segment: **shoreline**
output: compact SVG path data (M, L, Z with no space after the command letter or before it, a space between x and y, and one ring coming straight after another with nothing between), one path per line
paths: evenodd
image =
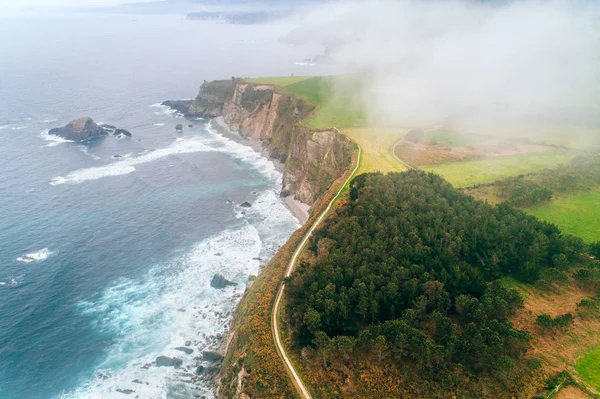
M280 160L271 158L265 147L264 147L260 141L250 139L244 136L239 132L231 130L224 120L222 116L220 116L209 120L210 127L226 137L245 145L249 146L271 161L275 166L276 170L283 174L284 170L284 165ZM309 218L310 206L296 199L293 194L285 197L280 196L281 201L286 207L299 221L300 225L304 225Z

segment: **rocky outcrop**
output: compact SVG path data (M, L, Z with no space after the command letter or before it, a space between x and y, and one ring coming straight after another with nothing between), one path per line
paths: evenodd
M85 141L106 136L110 134L118 138L122 138L131 137L132 135L129 131L115 126L114 125L104 124L99 125L94 122L92 118L88 117L83 117L76 120L73 120L63 127L50 129L48 133L62 137L68 140L79 141Z
M294 194L295 198L311 206L345 170L350 165L354 147L350 140L333 129L312 129L298 123L313 114L317 107L296 96L277 92L273 86L247 83L237 79L224 81L206 82L201 86L198 97L194 100L188 110L187 115L193 117L213 117L222 116L225 123L233 130L252 140L261 141L272 158L278 159L285 164L282 195Z
M218 362L222 360L223 359L223 355L218 352L214 351L203 351L202 354L202 359L209 362Z
M157 367L171 367L178 368L182 365L183 361L180 359L176 358L172 358L165 356L158 356L155 362Z
M94 122L91 117L83 117L76 120L73 120L63 127L50 129L48 133L54 135L56 135L68 140L79 141L84 141L99 137L106 136L110 132Z
M228 80L205 82L201 87L198 96L193 101L188 109L187 117L193 117L212 118L222 115L224 103L229 98L230 98L236 85L240 81L236 79Z
M215 274L212 279L210 284L212 288L220 289L224 288L228 286L231 286L238 285L234 282L232 282L228 280L223 276L220 274Z
M127 130L119 128L118 128L114 130L113 135L119 137L123 138L124 137L130 137L133 135Z
M160 105L166 106L178 112L186 117L190 117L193 115L190 115L189 111L190 107L192 104L193 100L167 100L169 101L165 101Z

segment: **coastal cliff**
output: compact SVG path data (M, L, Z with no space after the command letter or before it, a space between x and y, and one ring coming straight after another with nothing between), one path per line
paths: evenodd
M357 161L355 144L335 128L325 129L314 129L302 123L317 112L317 107L301 98L278 91L276 87L270 85L252 84L237 79L207 82L201 86L198 96L192 101L163 102L189 118L212 118L221 117L230 129L251 140L260 142L271 158L278 159L283 165L283 177L282 196L294 195L296 199L313 207L309 221L293 234L287 242L267 264L256 279L250 282L234 316L220 373L217 378L218 398L231 399L294 397L294 389L278 356L271 335L270 312L277 289L284 276L286 266L293 252L308 229L324 209L348 176Z
M245 83L238 79L206 82L201 86L198 96L190 103L177 103L178 110L188 117L197 117L212 118L222 116L224 121L231 129L252 140L260 141L271 157L284 163L282 196L294 195L296 199L312 206L331 185L338 178L346 171L351 162L354 144L334 129L312 129L300 123L316 111L316 106L296 96L278 92L274 86ZM167 105L174 106L173 102Z

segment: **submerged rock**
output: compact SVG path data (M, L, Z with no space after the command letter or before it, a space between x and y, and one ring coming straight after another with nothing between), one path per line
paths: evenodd
M90 117L84 117L73 121L62 127L50 129L48 133L54 135L56 135L68 140L79 141L85 141L91 139L108 135L108 133L105 129L98 125Z
M160 105L166 106L177 111L187 117L191 115L189 115L189 110L191 105L193 101L191 100L167 100L169 101L165 101Z
M191 124L188 125L189 128L193 128L193 125Z
M115 130L113 134L114 136L118 136L125 137L123 136L130 137L133 135L130 132L124 129L119 128Z
M126 395L130 395L130 394L135 392L134 390L128 389L116 389L116 392L122 393Z
M239 206L243 207L248 208L252 206L250 203L246 201L247 202L244 202Z
M178 368L182 365L183 361L180 359L176 358L172 358L165 356L158 356L156 359L156 366L159 367L173 367Z
M212 279L210 285L214 288L220 289L233 285L237 285L236 283L228 280L223 276L219 274L215 274Z
M175 128L176 131L181 131L179 132L183 131L183 125L181 124L177 124Z
M193 353L193 349L185 347L176 347L175 350L181 351L187 354L189 354Z
M202 352L203 360L211 362L218 362L222 360L223 359L223 355L215 351L204 351Z

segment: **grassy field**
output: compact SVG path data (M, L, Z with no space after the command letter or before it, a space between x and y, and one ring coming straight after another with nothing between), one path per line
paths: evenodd
M425 138L430 139L435 138L437 142L445 144L452 147L459 147L471 145L475 145L489 140L489 137L470 134L446 130L433 130L425 133Z
M360 93L360 77L352 76L342 76L338 77L315 77L307 79L282 87L281 91L287 93L293 94L319 106L319 110L314 117L306 122L309 126L317 128L325 128L334 126L340 128L362 127L367 126L367 118L363 111L364 108L357 102L356 93Z
M564 151L555 151L551 152L537 153L491 158L482 160L459 162L428 166L423 167L424 170L433 172L442 176L456 187L464 187L480 183L484 183L511 176L515 176L557 166L559 164L568 162L575 155L570 152Z
M576 368L577 371L580 376L585 379L587 383L594 387L595 389L600 390L600 347L596 347L596 348L589 352L583 357L577 361Z
M573 234L582 238L587 242L600 241L600 192L595 191L579 195L560 200L538 207L528 209L527 212L541 219L546 220L555 224L564 232Z
M380 171L384 173L391 172L398 172L407 170L406 166L397 160L391 153L390 148L394 142L401 138L407 131L399 129L377 128L357 128L355 129L343 129L342 132L354 140L362 148L362 160L357 174Z
M312 78L308 76L291 76L289 77L267 77L253 78L245 79L246 82L258 84L268 84L283 87L299 82Z

